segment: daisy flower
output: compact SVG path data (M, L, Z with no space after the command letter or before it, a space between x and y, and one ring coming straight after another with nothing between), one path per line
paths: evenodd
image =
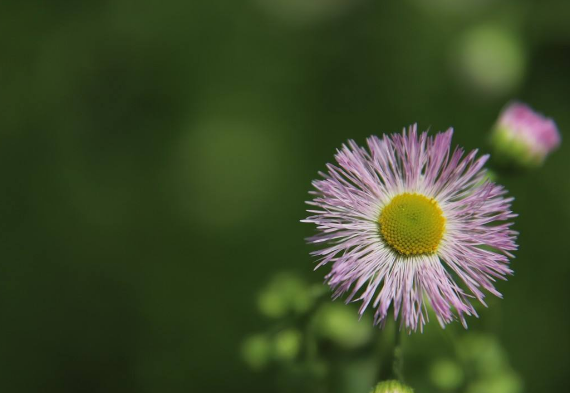
M325 278L336 298L348 292L347 302L361 300L360 315L370 306L375 308L374 323L383 327L392 307L395 319L400 318L400 327L410 331L422 330L428 319L427 305L430 305L442 327L454 320L459 320L466 327L465 315L478 315L469 300L475 298L484 304L485 290L501 298L494 286L495 279L505 279L512 271L509 266L510 251L516 250L515 235L507 221L516 216L509 210L513 198L505 197L506 189L488 180L483 167L489 156L476 157L477 150L467 154L460 148L451 151L452 129L431 137L425 132L418 135L415 124L406 131L381 138L374 136L367 139L367 150L351 140L336 153L337 165L327 164L327 173L320 173L322 179L313 181L314 199L306 203L314 207L307 211L313 215L302 221L315 224L319 233L308 241L325 247L312 253L320 259L317 268L331 263L332 268Z

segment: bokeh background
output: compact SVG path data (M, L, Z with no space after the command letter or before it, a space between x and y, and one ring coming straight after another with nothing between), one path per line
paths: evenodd
M570 200L568 131L570 127L570 3L565 0L309 0L180 1L175 0L39 1L1 1L0 6L0 272L0 391L15 392L178 392L279 391L279 382L271 372L254 372L241 360L240 347L245 336L265 329L271 324L256 308L256 294L278 271L291 270L309 282L320 283L325 271L312 272L314 265L303 239L315 229L301 223L311 181L349 137L361 143L367 135L395 132L412 123L435 131L455 127L454 143L487 151L488 132L504 103L519 98L557 121L564 144L539 170L500 179L515 197L520 249L513 263L515 277L497 286L506 296L470 323L470 330L491 332L502 345L526 392L563 391L568 385L570 315L568 311ZM419 345L440 327L432 322L424 335L412 337ZM415 386L420 393L429 387Z

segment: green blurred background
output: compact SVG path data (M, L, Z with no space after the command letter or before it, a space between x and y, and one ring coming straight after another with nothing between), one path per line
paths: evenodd
M539 171L502 179L515 198L520 249L513 263L516 276L497 285L506 298L481 313L481 322L470 319L470 327L496 333L527 392L564 391L568 385L570 315L568 309L570 198L568 130L570 126L570 2L550 0L310 0L188 1L176 0L38 1L0 2L0 173L3 186L0 195L0 392L180 392L277 391L278 383L271 373L251 372L240 358L240 345L245 336L270 325L256 310L256 294L277 271L290 270L318 284L326 271L313 272L314 262L303 239L315 229L301 223L311 181L346 139L398 131L414 122L433 131L455 127L454 142L470 149L480 147L485 151L488 131L505 103L516 97L557 120L564 144ZM441 329L432 321L427 331ZM413 337L420 343L430 335Z

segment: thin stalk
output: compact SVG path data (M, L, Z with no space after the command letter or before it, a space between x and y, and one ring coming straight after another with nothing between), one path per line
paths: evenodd
M402 343L402 332L396 328L395 331L395 342L393 352L392 371L394 378L398 380L404 384L404 375L403 371L404 365L404 361Z

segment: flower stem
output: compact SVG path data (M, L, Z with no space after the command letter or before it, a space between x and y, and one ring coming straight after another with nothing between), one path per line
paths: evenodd
M395 328L395 342L393 351L392 372L395 378L401 382L406 382L404 381L403 368L404 364L403 351L401 339L402 333L399 329Z

